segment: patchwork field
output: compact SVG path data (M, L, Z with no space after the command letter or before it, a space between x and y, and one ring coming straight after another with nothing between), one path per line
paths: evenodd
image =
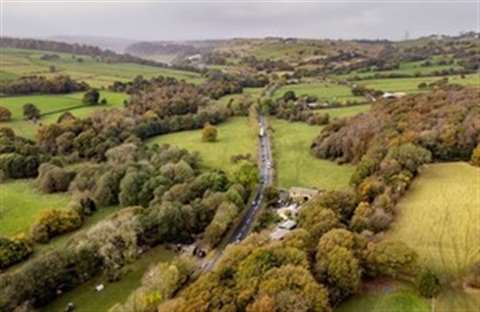
M287 91L294 91L297 96L308 95L317 97L319 101L332 101L344 103L349 102L364 102L367 100L361 96L353 96L350 88L347 86L325 82L314 82L312 83L304 83L291 85L287 85L277 90L274 95L274 98L279 98L283 96Z
M33 180L17 180L0 184L0 236L4 235L9 236L18 234L29 229L29 228L36 216L41 210L49 208L65 208L69 201L69 196L62 194L44 194L36 190L33 184Z
M391 239L402 240L417 250L423 263L441 276L443 280L450 281L462 276L465 271L475 262L480 260L480 197L480 169L473 167L466 163L459 163L430 164L414 182L410 189L397 206L398 216L386 238ZM480 296L468 295L458 289L448 291L439 297L439 311L475 311L474 307L480 306Z
M185 148L192 152L199 152L204 165L208 167L221 169L227 172L232 172L233 166L231 159L232 156L240 154L246 154L250 153L254 158L256 157L257 133L250 120L245 117L237 117L217 126L218 134L218 141L211 143L203 142L201 138L202 134L202 130L196 130L179 132L160 136L150 141L150 144L170 144Z
M15 130L17 134L29 138L34 139L38 127L42 124L48 124L56 122L58 117L64 113L56 111L69 110L75 117L85 117L97 110L117 108L123 107L124 100L128 99L128 95L122 93L118 93L106 91L101 91L100 99L104 98L108 101L106 105L85 106L82 102L83 93L77 93L62 95L41 95L27 96L5 97L0 97L0 105L9 109L12 113L12 120L8 122L0 122L0 127L4 126L9 127ZM27 103L32 103L39 108L42 115L40 121L36 124L30 121L23 120L23 105Z
M108 283L104 277L100 276L85 283L71 291L64 294L50 304L43 308L42 311L47 312L62 312L70 301L76 305L75 311L80 312L107 311L118 302L124 302L130 293L138 287L145 272L152 266L162 262L171 261L174 256L174 252L166 249L162 246L158 246L144 254L138 260L131 264L126 266L126 274L122 277L120 281L112 283ZM99 284L104 284L105 287L103 291L97 293L95 286Z
M87 82L94 87L108 86L115 80L125 81L131 80L138 75L142 75L147 78L160 75L168 76L196 83L201 82L203 79L196 73L165 68L126 63L121 63L111 64L99 62L93 57L82 55L76 55L73 58L72 54L33 50L2 48L0 52L2 56L0 63L0 79L13 79L20 76L37 74L48 76L62 74L70 75L73 79ZM52 60L42 60L41 57L46 54L58 54L60 58ZM50 66L55 66L55 72L50 72Z

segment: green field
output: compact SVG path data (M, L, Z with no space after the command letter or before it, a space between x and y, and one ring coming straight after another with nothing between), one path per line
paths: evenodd
M147 78L162 75L197 83L203 80L200 75L196 73L165 68L126 63L120 63L110 64L97 61L95 58L83 55L78 55L73 59L72 54L33 50L2 48L0 51L1 56L0 61L0 79L13 79L17 77L28 75L40 75L49 76L61 74L70 75L73 79L87 82L94 87L108 86L116 80L123 81L131 80L138 75L142 75ZM46 54L57 54L61 58L47 61L40 58ZM52 74L49 69L52 64L57 70ZM81 63L76 59L82 58Z
M416 78L405 78L383 79L377 79L356 81L361 85L378 90L394 92L399 92L416 93L422 91L418 89L418 85L422 82L430 83L439 80L443 77L420 77ZM449 76L449 82L469 86L480 86L480 74L471 74L473 75L468 75L463 79L459 76Z
M386 75L394 74L401 75L409 75L414 76L415 74L428 75L432 74L436 71L450 70L451 68L456 69L461 69L462 67L458 65L454 64L450 65L434 65L425 67L420 65L425 61L417 61L413 62L404 62L400 64L399 68L394 70L378 71L363 72L359 71L354 71L346 75L339 76L343 78L359 77L361 78L374 77L375 74Z
M473 167L466 163L447 163L430 165L422 171L420 175L413 183L409 191L401 200L397 206L397 217L391 229L387 234L385 238L404 241L418 251L422 263L441 276L443 280L451 281L459 278L475 262L480 260L480 168ZM472 311L472 300L480 306L480 296L474 297L458 292L448 291L439 298L443 311Z
M344 103L348 101L353 102L364 102L367 100L361 96L353 96L350 87L344 85L336 84L325 82L313 82L311 83L303 83L283 86L274 93L274 98L279 98L283 96L285 92L290 91L294 91L297 96L308 95L317 97L319 101L332 101Z
M17 234L28 230L33 221L40 211L49 208L65 208L69 201L69 196L62 194L44 194L36 190L33 184L33 180L17 180L0 184L0 235L4 235L8 236Z
M405 289L391 291L386 289L384 293L372 293L357 295L348 300L337 308L334 312L427 312L432 311L430 305L427 300L420 297L410 290Z
M235 102L243 98L243 97L250 96L254 99L260 96L262 92L265 89L261 88L243 88L243 93L239 94L233 94L227 95L222 97L216 101L216 104L221 106L225 106L231 101Z
M203 142L201 141L202 130L194 130L162 135L149 141L150 144L156 143L159 144L170 144L185 148L192 152L197 151L200 155L204 164L208 167L221 169L227 172L232 172L233 166L231 159L232 156L240 154L246 154L250 153L255 160L256 154L257 134L256 127L252 127L251 121L245 117L236 117L218 126L218 141L213 143Z
M101 97L107 100L107 105L85 106L82 102L83 93L76 93L61 95L41 95L27 96L5 97L0 97L0 105L9 109L12 113L12 120L8 122L0 122L0 127L10 127L15 130L18 135L33 139L39 126L43 124L48 124L56 122L58 118L63 112L54 113L59 110L69 110L75 117L86 117L96 110L119 108L123 107L124 100L128 99L128 95L122 93L118 93L106 91L100 91ZM23 105L27 103L31 103L35 105L39 108L42 115L40 121L35 124L30 121L23 120Z
M171 251L159 246L142 255L138 260L126 267L127 272L120 281L112 283L108 283L102 275L83 284L71 291L64 294L48 305L40 310L46 312L62 312L69 302L73 302L76 307L75 312L94 312L92 311L104 312L108 311L112 306L119 302L124 302L131 292L140 286L141 280L145 272L152 266L162 262L171 261L175 254ZM99 284L105 284L104 291L98 292L94 287Z

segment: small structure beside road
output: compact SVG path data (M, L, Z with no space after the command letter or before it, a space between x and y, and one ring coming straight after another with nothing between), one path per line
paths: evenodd
M319 191L315 189L306 188L300 187L291 187L289 190L289 195L292 200L299 202L304 202L309 200L313 197L319 193Z

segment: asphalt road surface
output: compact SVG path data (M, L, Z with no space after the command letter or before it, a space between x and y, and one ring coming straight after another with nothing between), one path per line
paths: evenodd
M272 167L273 163L272 158L271 146L268 134L266 121L264 115L259 115L259 127L264 129L262 137L259 134L259 158L260 178L260 182L255 192L252 202L247 206L247 210L228 239L227 244L236 243L244 239L248 234L251 228L256 215L260 209L263 199L265 188L271 184L273 180L273 176ZM219 250L215 255L215 256L205 262L203 266L204 271L210 271L221 256L224 250Z

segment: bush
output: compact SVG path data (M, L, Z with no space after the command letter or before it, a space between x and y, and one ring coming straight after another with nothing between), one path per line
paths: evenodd
M0 122L7 121L9 121L11 118L11 113L7 108L0 106Z
M0 154L0 170L2 170L7 178L11 178L15 179L20 178L29 178L36 177L38 173L38 169L40 161L37 156L25 156L15 153L10 153L6 154Z
M35 119L39 119L40 117L40 111L34 104L28 103L23 106L23 114L25 119L30 120Z
M472 267L470 270L469 274L467 275L466 282L468 286L480 289L480 262L476 262Z
M441 285L440 287L440 282L438 278L434 273L429 270L423 270L423 271L419 273L416 279L416 285L418 289L420 294L425 297L430 298L435 297L440 291Z
M398 241L389 241L385 240L374 244L369 245L366 252L366 257L367 271L371 276L384 275L397 278L403 275L410 276L414 275L417 271L418 267L417 261L418 257L417 253L412 249L408 247L405 243Z
M67 191L71 182L75 176L75 172L71 172L64 169L48 163L44 163L39 168L39 175L36 181L38 186L42 192L48 193L63 192Z
M202 141L207 142L215 142L217 139L218 132L217 129L208 123L207 123L204 127L202 131Z
M40 243L47 243L52 238L57 235L72 231L81 227L83 220L81 216L77 212L72 209L48 209L43 211L42 211L31 227L31 235L33 240Z
M33 251L30 244L28 243L26 239L22 237L18 238L11 239L3 237L0 237L0 269L4 269L27 258Z
M472 151L471 161L474 166L479 166L480 168L480 144Z
M83 102L84 103L88 105L94 105L98 104L99 98L100 98L100 94L98 90L96 89L89 89L84 95L82 100Z

